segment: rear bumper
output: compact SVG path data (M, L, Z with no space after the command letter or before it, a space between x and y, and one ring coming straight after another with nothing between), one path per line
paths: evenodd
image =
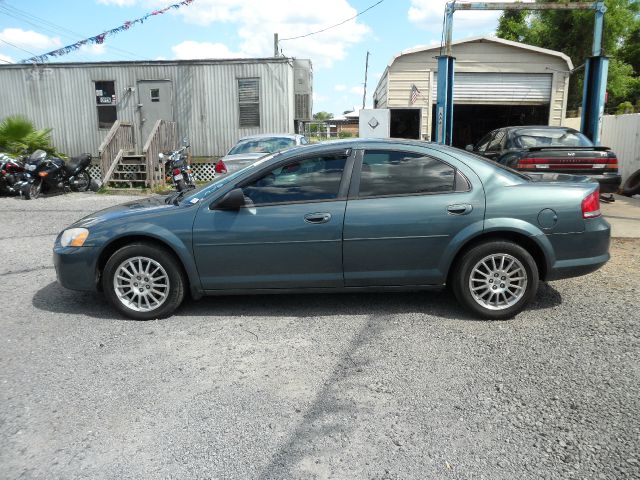
M61 247L57 245L54 249L53 256L53 260L58 281L64 287L72 290L89 291L97 291L96 263L98 255L97 247Z
M580 233L548 235L547 237L553 246L556 256L556 261L547 272L545 280L557 280L585 275L597 270L605 264L610 258L609 249L611 232L609 223L602 217L585 220L585 231Z
M621 184L621 176L617 174L613 175L603 175L589 176L590 180L597 181L600 185L600 193L613 193L617 192Z

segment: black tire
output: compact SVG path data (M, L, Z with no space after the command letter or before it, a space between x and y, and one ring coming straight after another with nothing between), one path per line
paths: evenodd
M640 193L640 170L637 170L626 180L622 188L622 194L626 196L632 196Z
M147 320L164 318L170 316L181 304L185 296L185 288L186 282L180 265L172 252L150 243L137 242L125 246L116 251L108 260L102 273L102 287L107 298L114 307L127 317L136 320ZM168 292L164 301L157 307L151 310L143 311L138 311L128 306L119 298L114 285L114 276L124 261L137 257L143 257L154 261L161 265L168 278Z
M505 240L492 240L477 245L464 252L452 268L454 269L450 277L452 282L452 289L457 299L469 311L481 318L495 320L502 320L512 318L526 307L536 294L539 282L539 275L537 266L535 261L529 252L518 244ZM512 276L515 280L512 288L504 276L495 278L496 283L490 288L503 292L504 301L490 289L488 282L485 286L486 290L480 290L479 294L487 291L489 302L495 294L498 301L505 305L494 305L495 309L490 308L485 301L482 305L480 300L476 300L470 286L475 284L478 288L483 289L482 283L471 283L470 278L475 267L483 260L495 255L505 255L508 262L512 258L516 259L524 269L526 273L526 280L516 280L521 277ZM507 306L507 294L514 296L514 303ZM524 292L518 299L515 293L519 295L516 284L520 285ZM494 282L492 275L486 275L487 281ZM481 273L476 273L473 278L483 278ZM480 266L481 271L489 272ZM507 285L506 289L500 287ZM522 284L526 281L526 287Z
M41 193L42 184L39 180L28 184L23 187L22 191L22 195L25 200L33 199L37 199Z
M91 185L92 180L88 172L85 170L81 172L76 176L76 183L70 188L74 191L79 192L84 192L88 191Z

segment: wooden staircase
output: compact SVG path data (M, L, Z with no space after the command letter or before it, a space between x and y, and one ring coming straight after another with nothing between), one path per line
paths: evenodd
M106 186L110 188L144 188L149 187L149 183L146 156L142 154L136 154L133 152L123 152L122 158L116 165Z
M144 146L141 154L137 153L133 136L133 125L128 122L117 121L113 126L99 149L100 154L103 185L111 189L136 188L153 188L164 183L165 179L163 168L158 159L159 153L175 149L177 144L177 123L161 120L157 120Z

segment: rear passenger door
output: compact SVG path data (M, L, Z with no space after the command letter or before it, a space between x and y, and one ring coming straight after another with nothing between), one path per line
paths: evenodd
M343 239L343 259L345 286L382 286L431 285L445 283L446 267L443 259L450 242L460 231L475 224L477 228L481 228L484 216L484 193L475 174L463 164L450 157L448 162L420 151L404 151L400 149L377 149L362 151L356 163L345 215Z

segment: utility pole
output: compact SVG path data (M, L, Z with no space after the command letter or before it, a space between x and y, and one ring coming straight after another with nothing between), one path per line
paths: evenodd
M274 33L274 57L278 57L279 55L279 44L278 33Z
M362 109L365 109L366 99L367 82L368 66L370 53L371 52L367 51L366 58L365 70L364 83L363 100L362 105Z

